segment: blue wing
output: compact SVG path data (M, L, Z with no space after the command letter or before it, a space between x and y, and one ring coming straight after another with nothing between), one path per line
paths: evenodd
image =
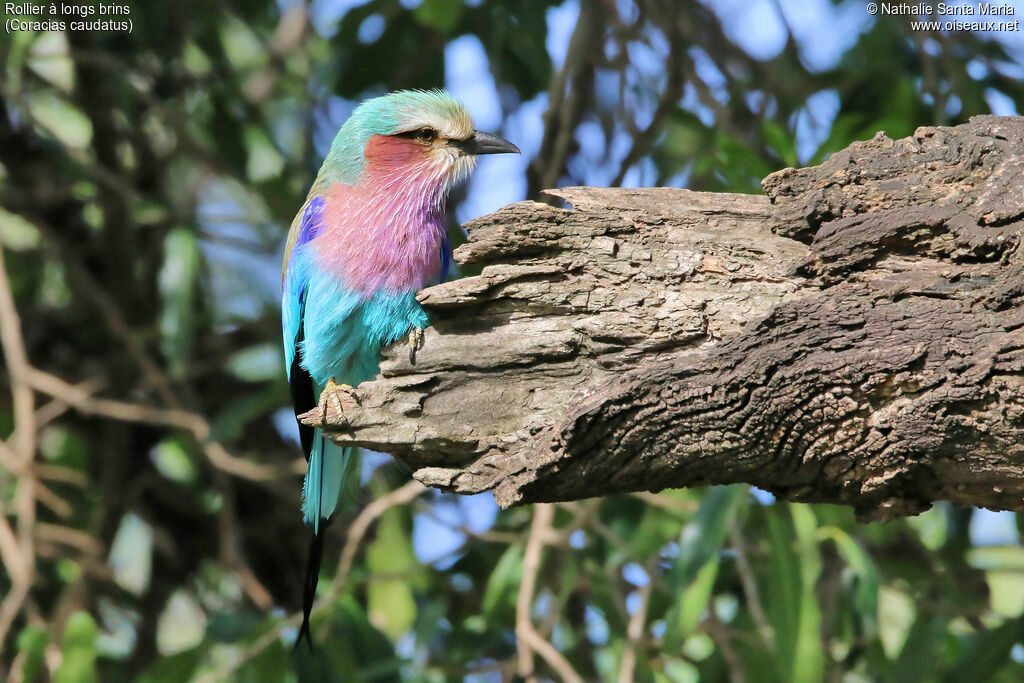
M292 378L293 366L297 365L296 361L298 346L301 340L305 303L312 267L309 244L318 233L321 227L323 218L324 198L317 196L309 201L302 212L300 221L293 225L286 247L282 294L282 322L285 357L289 380Z
M458 267L453 258L451 243L447 233L442 240L440 250L440 259L441 265L438 283L442 283L451 280L457 279L460 275Z
M299 350L305 336L303 323L310 273L310 256L308 246L321 227L324 202L323 197L314 197L307 204L301 215L301 220L292 228L286 248L282 298L282 325L285 362L296 417L316 406L317 395L311 377L301 366ZM313 429L299 422L300 439L306 461L310 459L315 434Z
M313 197L301 213L301 218L291 229L286 249L282 293L282 324L286 368L296 417L316 407L322 387L318 386L302 363L302 350L305 338L306 303L315 271L310 244L322 226L324 201L323 197ZM340 447L324 438L322 430L307 426L297 420L303 452L308 464L303 490L303 519L313 528L314 534L308 554L303 599L303 620L296 646L304 635L311 644L309 619L315 596L323 547L323 530L336 508L341 490L358 465L350 449Z

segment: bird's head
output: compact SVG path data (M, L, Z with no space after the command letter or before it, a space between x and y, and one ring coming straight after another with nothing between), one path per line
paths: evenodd
M354 184L367 177L409 180L413 179L437 185L445 190L466 177L472 169L478 155L519 152L515 145L497 136L476 130L469 113L461 102L442 90L405 90L365 101L358 106L339 131L321 172L321 179L348 184Z

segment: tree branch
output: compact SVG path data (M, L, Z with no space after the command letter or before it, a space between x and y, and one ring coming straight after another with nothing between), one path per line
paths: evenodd
M426 484L465 493L492 490L500 505L577 499L617 492L748 482L786 499L852 504L863 517L879 518L919 512L938 499L1002 509L1024 509L1024 257L1017 251L1024 213L1019 183L1024 171L1024 119L985 116L957 128L923 128L902 141L880 135L835 154L820 167L776 172L763 182L768 198L667 189L625 190L570 188L549 193L572 204L571 210L525 201L468 224L470 241L456 252L460 263L483 267L479 275L432 287L419 295L433 322L414 360L400 344L387 351L380 378L357 387L358 404L343 396L344 414L328 413L326 426L338 442L395 453Z

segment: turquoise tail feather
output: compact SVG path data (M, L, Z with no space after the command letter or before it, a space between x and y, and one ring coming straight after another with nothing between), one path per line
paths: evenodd
M312 642L309 620L315 597L322 557L324 531L337 509L343 492L358 481L357 477L360 467L358 449L338 446L324 437L322 429L315 429L303 490L303 519L314 530L314 537L311 543L307 563L303 600L303 619L295 646L305 637L312 651Z
M312 447L303 489L303 520L319 534L321 523L327 522L336 511L342 494L353 479L353 474L358 468L359 460L355 449L338 446L323 436L322 429L315 429Z

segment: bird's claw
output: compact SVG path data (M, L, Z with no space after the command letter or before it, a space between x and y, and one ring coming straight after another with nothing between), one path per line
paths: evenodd
M320 395L318 406L320 410L322 422L326 423L330 407L339 416L343 416L345 412L344 406L341 399L340 394L347 394L358 405L358 397L354 388L347 384L337 384L333 378L328 381Z
M416 360L416 352L423 346L424 334L423 328L418 327L414 327L410 330L408 343L409 349L409 357L410 363L414 364Z

